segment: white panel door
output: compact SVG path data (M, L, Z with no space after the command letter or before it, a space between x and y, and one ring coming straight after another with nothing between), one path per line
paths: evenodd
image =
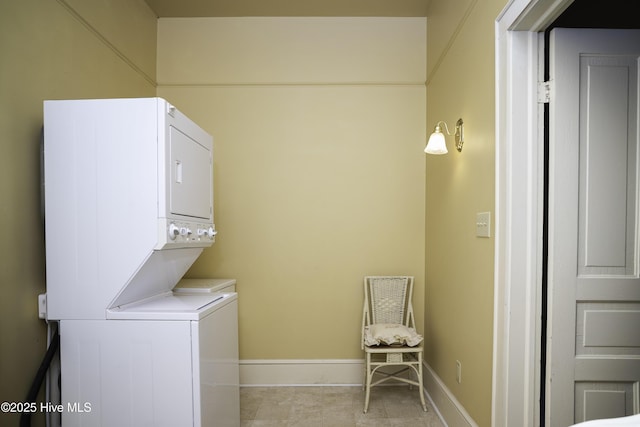
M550 78L552 85L549 130L549 248L546 425L562 427L586 420L624 416L639 412L640 348L639 212L638 121L638 62L640 55L640 31L630 30L554 29L550 41Z

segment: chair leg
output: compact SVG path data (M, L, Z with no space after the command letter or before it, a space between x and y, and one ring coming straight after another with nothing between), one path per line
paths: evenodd
M427 407L425 401L423 386L423 376L422 357L422 353L420 353L418 358L419 360L418 374L419 378L418 377L419 387L419 392L423 411L427 412Z
M370 395L371 383L371 379L372 375L370 371L370 367L371 357L370 353L367 353L365 360L365 376L364 380L365 392L364 413L367 413L368 409Z

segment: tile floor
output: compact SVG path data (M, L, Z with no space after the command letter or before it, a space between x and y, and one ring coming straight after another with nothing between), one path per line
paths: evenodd
M277 426L288 427L339 427L380 426L411 427L415 426L440 427L444 426L427 399L428 412L423 411L415 387L411 390L406 386L382 386L372 389L368 413L363 414L364 394L362 387L305 386L301 387L240 387L241 427Z

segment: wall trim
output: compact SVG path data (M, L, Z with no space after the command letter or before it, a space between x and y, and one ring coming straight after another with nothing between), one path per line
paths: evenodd
M449 427L478 427L478 425L472 418L450 390L446 386L444 383L428 364L424 363L423 376L426 393L440 419Z
M433 68L428 74L425 84L428 86L431 81L433 77L436 73L444 59L448 54L470 15L478 0L472 0L468 5L463 15L454 30L445 46L437 59Z
M537 101L537 82L542 63L539 53L544 46L544 40L538 33L543 30L570 5L572 0L510 0L495 21L496 159L495 251L494 278L494 325L492 407L492 427L513 426L533 427L540 424L540 310L542 263L542 226L543 210L542 193L544 160L542 154L541 136L544 129L540 107Z
M190 83L164 82L158 83L159 88L222 88L230 87L232 88L239 87L269 88L274 87L384 87L411 87L424 88L426 82L420 81L408 81L404 82L382 81L348 81L340 82L318 81L282 82L277 82L259 81L253 82L249 81L245 82L217 82L194 82Z
M157 82L137 65L125 54L112 43L95 27L88 21L66 0L56 0L69 14L81 24L103 44L109 49L135 72L154 87L157 87Z
M302 386L321 385L362 386L364 371L364 359L305 359L301 360L295 359L249 359L239 361L240 379L240 386L288 386L297 385Z

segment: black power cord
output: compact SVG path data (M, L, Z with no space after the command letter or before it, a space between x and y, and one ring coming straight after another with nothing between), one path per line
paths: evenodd
M35 403L36 399L52 360L59 347L60 338L57 325L55 326L51 340L51 341L28 393L24 402ZM32 412L22 412L19 427L31 427L31 420Z

